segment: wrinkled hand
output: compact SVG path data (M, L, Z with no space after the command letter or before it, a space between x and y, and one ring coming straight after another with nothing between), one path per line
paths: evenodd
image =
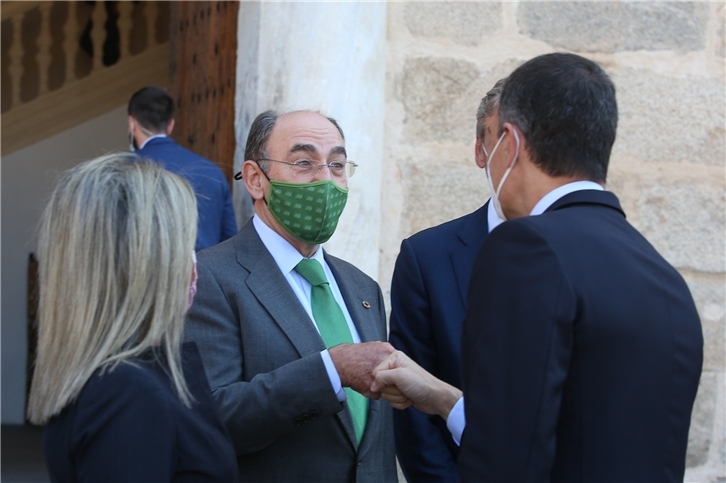
M411 405L428 414L437 414L446 420L454 405L463 394L460 390L436 378L418 365L401 351L395 351L373 371L374 381L370 389L375 392L380 392L383 398L394 408L403 409Z
M343 386L349 387L371 399L379 399L381 395L379 391L372 391L371 386L373 382L373 370L387 357L396 350L387 342L366 342L358 344L342 344L329 349L329 353L339 375Z

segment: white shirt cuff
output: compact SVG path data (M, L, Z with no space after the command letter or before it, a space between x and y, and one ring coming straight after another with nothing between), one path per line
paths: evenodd
M337 399L341 402L346 400L347 396L341 382L340 377L336 369L328 350L327 349L320 352L323 361L329 378L334 392L336 393Z
M460 446L461 437L466 424L464 408L464 397L462 396L454 405L449 415L446 423L449 431L456 444Z

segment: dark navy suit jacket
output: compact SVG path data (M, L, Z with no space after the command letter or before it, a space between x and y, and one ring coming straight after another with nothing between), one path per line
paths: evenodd
M186 342L182 352L182 362L186 383L195 401L191 408L184 406L179 399L163 358L150 351L109 371L97 370L86 384L76 400L51 419L45 429L43 446L50 478L53 482L231 482L237 480L237 468L232 442L217 412L196 345Z
M488 231L487 203L475 212L435 227L420 232L403 241L394 271L391 290L390 342L396 348L403 351L429 372L454 386L461 387L460 345L462 324L465 317L469 280L476 255ZM425 415L412 407L403 411L394 411L394 422L397 456L406 477L410 483L425 481L455 482L459 479L456 464L458 449L441 417Z
M172 139L168 137L160 137L149 140L143 148L137 151L138 155L161 163L170 171L180 175L187 179L193 187L196 196L198 209L198 230L195 250L198 251L217 244L236 234L237 230L228 181L218 166L205 158L180 146Z
M558 200L544 214L507 221L487 236L476 259L469 289L469 304L462 337L462 363L466 421L458 462L462 481L478 482L533 481L614 482L683 481L691 412L701 372L703 341L699 317L688 287L677 271L626 221L616 196L608 192L589 190L571 193Z

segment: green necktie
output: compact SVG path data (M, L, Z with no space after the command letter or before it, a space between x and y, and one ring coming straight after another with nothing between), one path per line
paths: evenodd
M353 343L353 339L343 312L335 299L321 265L316 259L302 259L294 269L311 284L311 302L313 315L321 336L327 348L346 343ZM345 387L349 409L352 417L358 445L360 443L367 423L368 401L363 395L350 388Z

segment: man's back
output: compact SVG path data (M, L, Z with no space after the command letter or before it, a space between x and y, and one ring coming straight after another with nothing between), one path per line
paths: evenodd
M197 200L199 218L197 239L195 247L196 251L215 245L233 236L237 231L229 186L227 181L219 167L207 159L180 146L169 137L160 137L151 139L137 152L140 156L149 158L162 163L169 170L186 178L193 187Z
M463 479L470 481L534 480L571 481L682 481L691 410L700 376L703 344L700 323L693 300L683 279L624 218L616 198L611 193L584 191L564 196L541 216L521 218L504 224L486 239L476 263L470 289L470 308L465 325L462 350L467 422L460 458Z

